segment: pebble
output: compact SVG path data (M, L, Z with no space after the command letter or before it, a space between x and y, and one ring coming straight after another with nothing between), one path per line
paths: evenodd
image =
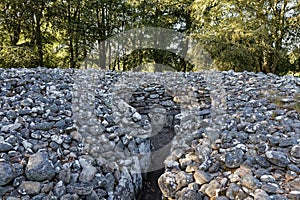
M220 189L220 185L218 181L216 180L212 180L207 186L205 190L205 193L211 198L217 195L217 191Z
M288 194L288 198L292 200L299 200L300 198L300 191L292 191Z
M0 160L0 186L4 186L5 185L15 178L17 174L16 173L14 168L9 162L2 160Z
M0 140L0 152L5 152L9 151L13 149L13 145L10 144L10 143L3 141Z
M18 192L23 195L29 194L30 195L35 195L39 194L41 186L42 185L38 182L28 181L22 181L22 182L18 188Z
M140 171L147 171L150 161L150 156L144 156L143 160L134 156L142 153L155 152L151 147L149 136L152 130L149 112L154 104L158 104L166 110L161 112L166 114L166 127L175 129L176 134L170 145L170 157L165 164L165 172L157 181L164 196L170 199L299 199L300 150L299 146L300 132L299 112L292 109L299 93L300 81L296 78L287 76L279 77L275 75L249 72L217 72L203 71L199 73L173 73L159 74L100 72L94 73L88 70L35 68L37 69L1 69L0 78L0 196L5 199L133 199L142 186L143 182ZM95 76L97 83L94 87L89 81L91 76ZM278 99L284 105L279 107L274 99ZM137 174L132 174L133 167Z
M281 193L283 193L283 191L279 189L279 186L277 184L273 183L264 183L266 184L262 184L261 189L265 191L270 194Z
M267 192L261 189L256 189L254 193L254 200L271 200L271 198L267 193Z
M50 180L55 174L55 170L53 164L49 159L48 153L44 151L40 151L35 154L31 155L29 158L28 163L25 170L26 176L29 180L35 181L39 181Z
M194 178L197 184L198 183L200 185L201 185L210 181L213 177L212 175L201 170L197 170L194 174Z
M66 194L66 188L63 182L64 181L59 181L54 187L54 188L53 192L55 196L59 198L64 195Z
M92 193L93 189L93 185L94 184L90 183L84 182L86 183L75 183L73 186L73 192L79 195L87 195L91 193Z
M286 155L282 152L272 151L267 151L266 154L266 158L271 162L276 165L280 167L286 167L290 162L290 161Z
M88 165L84 167L83 168L81 172L79 177L79 181L84 182L89 182L93 180L97 171L97 170L94 166Z
M231 168L235 168L239 167L244 160L244 154L242 150L238 149L235 150L231 152L226 153L225 156L225 163L226 167Z
M298 178L294 179L294 180L289 182L288 184L291 190L293 190L300 191L300 178Z
M186 173L182 171L178 173L175 178L177 186L177 190L178 190L184 187L189 186L187 185L193 182L193 178L192 174L190 174Z

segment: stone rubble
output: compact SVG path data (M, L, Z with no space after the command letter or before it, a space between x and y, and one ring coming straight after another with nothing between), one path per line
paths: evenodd
M300 165L299 153L300 135L300 101L299 78L286 76L280 77L272 74L252 73L247 72L237 73L232 71L224 72L211 72L207 71L202 73L209 89L212 102L210 117L201 136L193 140L190 147L178 157L172 151L167 160L174 163L171 167L165 162L165 172L159 179L159 185L165 198L170 199L250 199L299 199L300 183L300 175L299 171ZM177 174L185 174L186 178L192 175L193 179L187 186L181 188L182 182L176 179Z
M58 199L103 199L136 199L142 188L143 178L141 173L165 167L165 172L158 181L164 197L170 199L300 199L300 181L300 80L290 76L279 77L272 74L205 71L198 73L121 73L92 70L50 69L38 68L36 69L0 69L0 199L33 199L37 200ZM175 132L171 141L161 134L162 129L166 133Z

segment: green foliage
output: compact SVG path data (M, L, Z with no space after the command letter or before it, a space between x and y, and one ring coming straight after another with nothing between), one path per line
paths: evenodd
M0 52L2 59L0 59L0 65L4 68L18 68L35 67L35 66L37 63L38 57L37 53L34 49L29 47L12 46L8 46L4 49L3 47Z
M292 33L296 28L295 24L299 23L299 2L291 1L253 1L245 0L217 1L205 0L203 1L195 1L193 6L195 19L198 23L199 32L194 34L206 45L206 47L211 54L215 62L220 69L233 69L239 71L246 70L279 73L286 73L290 70L295 68L293 63L291 63L288 57L288 42L293 43L296 37L292 37Z
M124 31L139 27L159 27L172 29L197 39L199 43L210 53L214 63L220 70L253 71L271 72L279 74L294 73L300 71L299 45L300 41L300 2L292 0L261 1L239 0L221 1L207 0L151 0L147 1L127 0L63 0L2 0L0 4L0 67L30 67L43 66L47 67L78 68L90 52L97 44L99 57L112 53L111 47L102 42L115 35ZM169 52L151 49L142 49L127 55L121 54L117 60L101 60L101 65L109 63L112 70L127 70L133 67L149 63L168 65L179 71L188 71L212 67L208 63L207 56L193 66ZM126 47L118 47L120 52L124 52ZM200 54L204 52L193 52L193 54Z
M160 66L155 70L158 71L163 71L163 68L168 68L173 69L176 71L187 71L191 71L193 70L195 66L194 66L190 63L185 61L184 59L177 55L171 52L163 50L153 49L139 49L134 51L130 54L119 58L114 62L112 64L110 67L111 70L125 71L129 70L133 70L138 67L152 63L153 65L157 64L161 64L155 66ZM160 67L161 69L158 68Z

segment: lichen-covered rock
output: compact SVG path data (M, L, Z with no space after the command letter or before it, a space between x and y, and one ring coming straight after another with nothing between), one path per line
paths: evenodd
M160 176L158 180L158 184L162 192L165 197L174 198L176 193L177 186L176 181L176 174L169 172L167 172Z

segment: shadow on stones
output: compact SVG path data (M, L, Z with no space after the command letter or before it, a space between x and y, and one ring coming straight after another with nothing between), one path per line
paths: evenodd
M162 193L159 187L158 182L158 178L163 174L165 170L164 167L160 168L160 169L152 171L145 173L143 173L143 187L140 193L137 198L139 200L161 200L162 198ZM173 128L163 128L160 132L160 133L151 137L151 143L154 151L158 150L164 147L169 143L171 142L175 135L175 132ZM152 158L151 163L152 165L159 166L157 165L163 166L163 163L165 159L169 154L169 148L165 155L163 155L160 159L154 158Z

